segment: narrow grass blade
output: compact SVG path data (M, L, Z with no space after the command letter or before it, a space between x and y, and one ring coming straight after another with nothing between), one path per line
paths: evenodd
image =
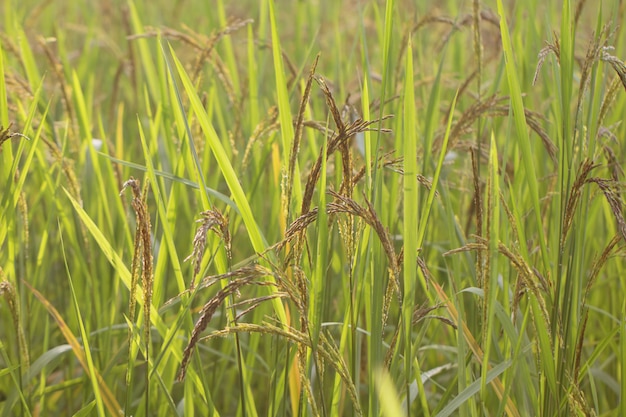
M566 158L564 161L570 170L574 161L574 140L571 139L571 117L570 106L572 98L574 82L573 78L574 74L574 51L575 27L572 23L571 3L570 0L563 0L562 4L559 58L559 63L561 79L560 98L559 103L562 120L561 143Z
M4 128L8 127L9 122L8 115L8 110L7 93L5 81L4 58L4 53L1 43L0 46L0 126L4 127Z
M365 255L368 264L365 269L367 282L365 286L365 309L370 312L367 324L371 332L368 345L368 359L369 363L368 382L370 387L375 386L377 376L376 369L383 364L384 360L383 350L380 342L383 338L382 318L384 286L380 277L383 272L381 266L382 251L377 245L373 228L368 228L363 232L371 235L367 238L368 248ZM381 32L383 40L382 49L382 58L383 70L380 96L381 104L379 110L379 121L383 115L388 92L391 88L393 82L392 77L393 72L391 66L392 59L393 15L395 11L395 0L386 0L385 5L385 13L384 26ZM380 128L376 134L376 145L373 160L371 201L376 209L381 209L384 203L382 175L378 172L379 168L378 160L382 134ZM369 416L378 416L380 412L380 403L377 395L369 395L368 402L368 410ZM356 320L352 320L353 344L356 343L355 330ZM377 127L382 128L382 120ZM354 311L352 316L357 316ZM405 265L409 264L405 260Z
M423 149L422 172L425 175L429 170L432 164L433 159L431 157L432 147L435 136L434 132L438 122L439 122L438 113L440 103L441 79L444 68L445 56L447 49L447 43L442 54L442 58L439 64L436 76L430 92L424 123L424 144ZM446 154L447 141L442 150L442 156ZM456 100L458 96L458 90L455 96L453 106L456 104ZM451 108L450 117L455 113Z
M131 289L131 273L122 259L102 232L77 201L71 195L66 189L63 189L74 208L78 216L92 236L109 262L113 267L127 289ZM157 309L151 305L151 315L152 324L157 330L161 336L165 338L168 333L168 329L161 318ZM176 360L180 363L182 359L182 349L178 346L171 349L171 353ZM195 373L191 367L188 376L197 384L201 384L195 377ZM138 306L143 307L143 297L137 295L136 300Z
M7 94L5 81L4 58L4 54L2 44L0 44L0 127L7 129L9 124ZM12 161L12 149L11 149L10 143L4 146L3 152L0 153L0 157L2 162L0 165L0 178L4 180L9 177L9 171Z
M79 410L79 411L73 414L72 417L84 417L91 416L92 414L93 409L96 407L97 403L95 400L90 402Z
M176 56L171 46L170 51L176 67L178 74L182 81L185 90L190 100L192 109L198 120L226 181L235 201L240 211L249 236L254 249L257 253L263 253L267 248L267 244L252 213L250 206L236 173L232 166L220 141L211 123L196 91L185 71L182 65ZM279 299L274 299L272 302L281 323L288 323L284 308Z
M619 342L619 346L620 368L622 375L626 375L626 320L622 320L620 324L621 329L620 333ZM618 414L626 415L626 384L622 381L620 394L621 394L620 408L621 412ZM626 317L626 301L622 307L623 317Z
M228 68L228 73L231 79L235 95L237 98L241 93L237 63L237 59L234 50L232 40L228 35L221 40L222 45L220 49L226 57L226 61ZM224 0L217 0L217 11L220 26L224 27L228 25L228 22L224 5Z
M506 17L502 3L502 0L498 0L497 4L500 17L500 27L508 82L511 98L511 102L518 143L520 148L526 177L538 231L543 264L545 271L551 271L550 262L539 201L539 190L534 163L534 156L530 144L530 139L527 126L523 100L517 74L518 70L515 63Z
M59 328L69 345L71 346L75 356L85 371L90 377L94 386L94 391L97 388L102 394L102 402L110 414L115 416L120 414L121 408L117 401L100 374L94 367L90 354L88 359L86 354L87 346L84 350L65 321L55 307L39 292L28 283L24 281L25 284L46 309L56 322ZM84 344L87 340L83 338Z
M74 107L77 111L78 120L79 124L81 137L85 140L91 140L91 128L89 119L88 114L87 105L81 84L77 74L74 70L72 73L72 91L74 95L74 100L76 103Z
M20 158L26 146L25 142L20 143L13 162L9 178L16 178L18 169L24 173L28 173L36 153L44 126L44 124L40 124L30 142L28 142L30 149L23 164L19 167ZM13 188L11 192L2 197L8 199L9 195L12 197L11 210L14 210L17 206L19 198L23 190L24 184L26 183L27 175L21 174L17 180ZM37 110L37 103L43 85L43 81L35 93L33 102L28 117L24 126L24 132L30 130L32 121ZM49 102L43 113L43 119L47 116L50 105ZM3 233L0 231L0 241L3 240Z
M210 210L212 205L208 196L206 182L199 157L196 148L185 110L183 104L181 95L175 80L174 72L166 55L165 49L161 42L161 51L166 63L169 75L169 82L171 101L176 104L175 109L177 110L174 114L178 126L184 126L186 135L182 136L187 140L185 142L191 154L192 160L189 159L189 152L183 152L183 158L187 165L187 167L196 178L201 187L200 187L203 210Z
M163 171L157 169L153 169L155 177L161 177L170 181L179 183L194 188L199 189L200 187L197 183L188 179ZM144 172L148 170L146 166L116 158L112 156L98 151L97 154L114 162L124 166ZM240 214L236 204L227 196L214 189L207 187L206 192L210 195L221 201L232 208L236 213Z
M89 336L86 330L76 293L73 283L65 249L62 230L60 230L61 246L66 272L68 276L68 282L75 314L79 328L83 346L84 358L86 362L95 400L96 408L100 417L105 416L103 398L100 386L103 384L106 396L106 406L110 413L120 413L121 409L114 398L110 398L110 393L106 384L102 378L98 376L94 363L89 341ZM114 409L111 407L117 407Z
M403 145L404 165L403 188L403 224L404 258L403 287L402 319L404 343L404 363L406 397L410 396L410 386L415 372L423 412L426 416L430 415L428 404L421 381L420 368L413 370L413 362L417 359L412 356L413 347L412 333L413 321L413 312L416 301L418 278L417 270L418 266L417 258L419 249L419 215L425 216L424 212L420 213L418 205L419 197L419 192L417 176L417 133L414 88L413 65L413 53L411 37L409 38L406 55L403 113ZM422 275L420 282L423 291L427 292L427 285ZM410 415L410 407L407 407L407 415Z
M372 152L371 133L369 130L357 135L357 141L362 140L364 152L366 172L366 177L367 181L366 185L367 195L371 196L372 185L372 174L373 166L372 168L373 159ZM369 94L368 79L364 77L361 96L361 107L364 120L371 120L369 101L370 101Z
M489 253L487 267L490 273L484 284L485 298L484 303L483 324L484 340L483 338L484 354L481 378L482 383L481 390L484 396L486 395L487 377L489 370L489 366L492 347L492 340L496 323L493 319L498 291L498 279L500 272L498 265L499 252L498 254L500 218L499 200L500 196L498 159L498 155L495 137L492 132L489 157L489 178L487 190L487 203L488 207L487 218L487 226Z
M484 358L483 352L470 330L464 322L460 321L459 311L456 308L454 304L448 297L441 286L436 282L431 282L432 285L439 297L441 301L445 306L451 318L459 327L461 332L474 356L481 365ZM510 417L520 417L518 409L514 402L510 398L506 398L506 404L505 408L506 414ZM500 400L503 400L503 395L505 390L500 379L496 377L490 382L496 394ZM479 390L480 388L480 381L476 381L479 383Z
M458 91L457 91L451 105L448 117L448 121L438 161L436 165L431 187L428 194L426 202L422 210L418 232L418 236L417 240L418 248L422 247L425 238L426 228L434 200L436 194L440 176L447 151L448 142L449 140L453 117L456 105L458 95Z
M294 136L293 120L283 65L282 54L275 15L274 0L269 0L270 30L271 28L273 59L276 85L276 89L283 150L283 162L282 169L286 171L289 164L289 156ZM301 189L299 167L296 162L293 178L289 177L289 173L287 173L285 188L283 191L283 199L291 193L287 191L293 187L295 206L300 208L302 200L302 193ZM283 204L283 213L285 225L289 221L288 216L289 210L287 205L291 205L292 201L285 201Z
M550 389L554 392L557 388L556 379L556 367L554 357L552 350L552 340L549 323L547 321L548 318L542 309L540 304L545 304L545 300L539 300L535 294L532 294L529 301L533 316L533 321L539 345L539 354L542 365L542 369ZM522 225L522 218L516 196L512 192L510 195L511 207L517 230L519 234L519 243L522 256L525 260L529 259L528 247L527 247L525 230Z
M23 30L22 28L15 28L18 32L19 46L20 59L21 59L23 67L26 73L29 84L34 89L40 82L42 78L39 72L33 52L29 44L29 38Z
M483 383L480 378L468 386L465 390L460 393L441 410L435 417L448 417L454 414L457 409L466 401L471 397L477 394L481 390L481 386ZM490 383L512 365L512 361L506 361L495 366L486 374L486 382Z
M382 85L380 95L381 104L379 110L379 120L382 120L384 110L384 104L387 98L387 91L391 88L393 71L391 67L393 59L392 54L393 22L393 15L395 8L395 0L387 0L385 3L385 14L383 34L382 57L383 66ZM377 194L382 184L377 178L378 164L376 163L372 174L374 187L373 192L371 197L372 203L376 205ZM379 152L381 141L381 130L377 130L377 137L374 161L378 161ZM378 126L382 128L382 121L381 121Z
M134 41L137 45L142 65L142 73L146 79L145 85L148 87L151 97L156 100L160 97L159 86L159 79L155 70L157 67L151 57L152 55L149 48L149 41L146 39L138 39ZM134 0L127 0L128 8L130 12L130 20L134 34L140 34L145 32L136 6Z
M327 142L324 140L322 163L319 185L319 198L318 207L320 208L317 221L317 244L316 251L317 253L314 274L311 284L309 320L311 329L311 334L312 346L317 346L322 322L322 316L324 311L323 300L326 300L325 291L329 291L325 281L327 267L328 237L328 216L325 209L326 205L326 162Z
M259 80L257 60L255 54L253 29L252 25L247 25L247 40L248 44L247 51L248 64L247 62L248 78L249 110L250 114L249 121L249 126L254 127L258 125L260 118L259 113Z
M183 292L186 287L181 271L180 258L178 255L178 251L174 243L173 232L168 222L166 208L164 203L164 199L159 188L151 158L150 152L144 132L138 120L138 127L147 170L147 175L150 182L150 186L155 197L158 213L161 220L163 235L168 249L168 253L174 269L178 291ZM157 299L161 298L159 295L166 285L161 281L165 276L157 276L155 279L155 287L157 291Z
M398 399L396 390L394 386L392 378L386 370L382 369L379 372L379 376L377 379L376 390L379 397L382 415L386 417L398 417L404 414L402 407Z

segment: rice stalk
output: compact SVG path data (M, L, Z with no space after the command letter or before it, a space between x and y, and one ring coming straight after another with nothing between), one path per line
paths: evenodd
M289 203L292 196L294 175L296 171L296 162L299 152L303 129L304 114L310 98L312 83L315 76L315 71L319 61L319 54L318 54L309 72L305 88L300 105L295 124L295 130L292 145L289 156L289 162L286 180L287 188L283 202L283 211L287 211L287 218L290 219L291 217L289 213L290 211Z
M608 203L615 218L618 228L618 230L622 238L626 241L626 221L623 214L623 204L617 191L618 184L616 184L613 180L609 180L601 178L593 177L594 178L589 178L584 182L589 183L595 183L603 193Z
M614 48L610 47L603 47L602 50L601 60L610 64L619 77L620 81L626 90L626 66L621 59L613 55L609 52Z
M143 293L143 310L145 359L149 362L151 339L151 313L153 289L153 262L151 236L151 226L150 217L146 203L146 191L141 190L139 180L132 177L123 185L120 195L127 188L131 188L133 198L131 203L136 215L136 227L133 258L131 266L131 291L129 305L129 317L133 320L135 316L136 290L140 275ZM146 408L149 403L149 380L150 372L146 372L145 376L146 390ZM129 345L133 340L133 329L129 327ZM127 384L131 381L130 366L127 372Z
M285 329L275 326L270 323L255 324L247 323L241 323L233 327L228 327L213 332L203 339L208 340L220 337L224 337L231 334L244 333L257 333L265 335L274 335L283 338L289 342L311 348L308 335L297 330L290 328ZM346 364L341 354L331 340L322 333L320 335L320 343L316 348L317 354L335 370L343 381L355 408L355 413L358 417L363 415L358 395Z
M1 267L0 268L0 295L3 296L7 304L9 312L11 316L13 324L17 337L17 349L20 355L21 375L25 375L30 367L30 361L29 346L26 339L21 321L21 316L20 305L17 293L13 284L7 280Z
M182 381L185 377L191 356L196 345L200 339L201 334L206 328L211 321L214 314L227 298L238 293L242 287L249 285L270 286L276 286L276 284L271 282L266 281L254 282L255 279L270 275L272 273L265 268L260 266L254 266L250 267L245 267L220 275L207 277L202 280L202 286L210 286L222 280L228 280L228 283L222 288L204 305L200 312L200 316L193 329L191 336L183 353L183 356L177 378L178 381Z
M202 218L195 222L200 223L193 240L193 249L191 254L184 259L184 262L191 261L194 267L193 272L193 276L190 282L190 291L194 290L196 278L200 272L201 264L205 251L207 240L208 232L212 231L223 241L228 261L232 261L232 247L228 218L223 215L218 209L212 209L200 213Z

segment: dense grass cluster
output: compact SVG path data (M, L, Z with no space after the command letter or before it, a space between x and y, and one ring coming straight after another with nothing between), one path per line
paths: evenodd
M626 321L626 223L622 202L626 99L626 37L619 23L626 21L626 6L618 0L508 1L215 1L142 2L115 0L82 3L5 0L0 11L0 416L75 415L400 416L626 416Z

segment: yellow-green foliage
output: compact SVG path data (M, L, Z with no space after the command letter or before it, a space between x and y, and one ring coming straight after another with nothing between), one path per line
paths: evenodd
M626 360L624 251L626 231L623 203L626 84L624 10L621 1L372 1L185 0L172 2L4 0L0 8L0 417L45 415L152 416L234 415L241 416L515 416L626 415Z

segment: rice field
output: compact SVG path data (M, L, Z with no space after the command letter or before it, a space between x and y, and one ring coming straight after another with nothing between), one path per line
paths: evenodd
M623 199L626 125L625 4L617 0L542 2L537 1L279 0L140 2L135 0L67 1L5 0L0 9L0 416L429 416L626 416L626 321L626 222Z

